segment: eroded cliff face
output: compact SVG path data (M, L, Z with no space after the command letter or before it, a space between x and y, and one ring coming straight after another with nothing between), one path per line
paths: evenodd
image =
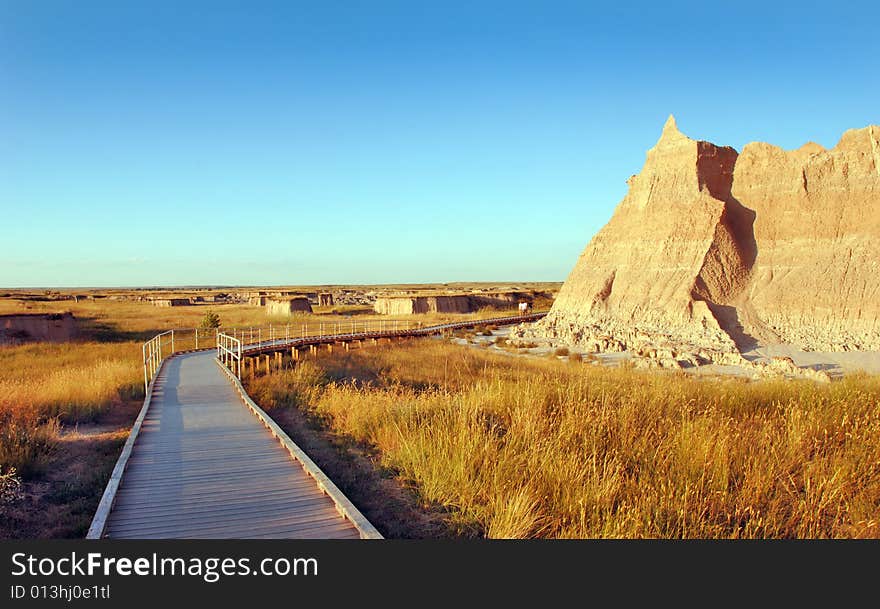
M736 164L732 194L756 213L754 229L758 252L750 285L743 303L746 330L765 338L796 344L810 350L880 350L880 172L880 128L873 126L846 132L835 147L829 151L813 143L791 152L766 144L747 144Z
M607 225L590 241L562 288L548 317L535 328L539 334L597 350L636 350L670 344L718 353L749 349L758 342L788 341L810 349L880 348L878 255L880 251L880 148L877 126L846 133L836 148L827 152L813 143L791 153L766 144L749 144L739 156L734 149L689 139L679 132L671 116L657 144L648 152L644 170L629 180L630 190Z

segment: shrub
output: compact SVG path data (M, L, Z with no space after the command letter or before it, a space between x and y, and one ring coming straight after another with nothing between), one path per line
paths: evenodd
M4 420L0 421L0 465L16 470L24 478L33 477L41 472L56 445L59 426L57 419L53 419L43 422L29 413L22 415L7 413Z
M200 324L200 328L205 329L215 329L221 327L221 321L219 315L209 309L206 313Z
M558 347L560 348L556 348L553 352L555 356L565 356L569 355L569 349L566 347Z
M518 349L528 349L535 348L539 345L538 344L534 342L519 342L513 345Z
M143 399L143 380L140 366L141 352L139 343L123 343L103 344L87 342L56 344L29 344L0 350L0 468L14 467L21 478L28 479L43 470L56 444L60 423L89 422L125 400Z
M18 476L15 468L11 467L4 473L0 469L0 513L2 513L5 507L10 505L18 501L23 498L22 485L21 478Z

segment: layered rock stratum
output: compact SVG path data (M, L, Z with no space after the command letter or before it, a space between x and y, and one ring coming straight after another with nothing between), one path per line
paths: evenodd
M791 152L765 143L749 143L741 152L684 136L670 116L656 145L648 151L643 171L628 180L629 190L609 221L586 246L546 318L530 333L597 351L648 350L676 345L700 354L695 359L720 360L718 354L742 352L760 344L789 343L805 350L880 350L880 126L847 131L830 151L811 143Z

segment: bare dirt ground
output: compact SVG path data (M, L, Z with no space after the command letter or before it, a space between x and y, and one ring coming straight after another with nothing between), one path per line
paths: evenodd
M824 352L805 352L791 345L777 344L778 345L758 346L751 350L743 353L745 359L779 357L791 357L798 366L825 370L833 376L847 374L862 371L872 374L880 374L880 351Z
M96 419L93 423L65 427L59 435L58 441L41 475L23 484L23 498L4 509L0 522L0 539L22 538L27 539L43 538L47 539L80 538L85 536L107 481L142 403L140 400L130 400L116 406Z
M741 353L745 359L754 362L768 362L775 358L791 358L795 365L800 368L817 370L826 372L832 379L856 373L880 374L880 351L824 352L806 352L792 345L783 344L767 345L759 344ZM453 342L479 348L487 348L495 352L521 356L544 357L550 356L556 350L551 341L538 338L529 339L534 346L518 349L507 349L497 345L498 339L507 337L510 333L510 328L500 328L492 331L490 336L478 333L474 336L453 338ZM753 371L738 365L728 365L710 364L706 365L683 369L686 373L700 375L713 375L752 377ZM568 354L578 354L590 361L606 365L618 365L622 362L631 360L637 356L628 351L590 354L585 350L567 346Z

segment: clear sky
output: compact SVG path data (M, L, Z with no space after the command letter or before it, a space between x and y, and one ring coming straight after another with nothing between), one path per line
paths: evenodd
M671 112L686 135L740 148L748 141L763 140L794 149L809 139L832 147L845 129L880 123L880 11L876 2L577 2L455 1L118 2L0 1L0 286L364 283L406 282L564 280L587 241L607 221Z

